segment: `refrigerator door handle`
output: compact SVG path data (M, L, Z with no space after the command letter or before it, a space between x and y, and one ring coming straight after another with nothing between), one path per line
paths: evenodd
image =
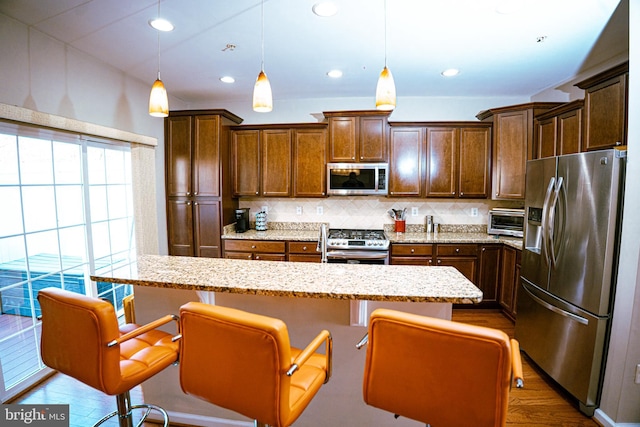
M560 192L562 188L563 182L563 177L559 177L557 180L557 184L553 191L553 195L552 199L551 206L548 213L548 244L550 264L553 268L557 263L557 255L555 252L555 248L554 241L555 243L556 223L556 211L560 197Z
M550 265L549 252L548 246L549 238L550 234L548 228L549 206L550 199L552 196L555 185L555 177L551 177L548 185L543 205L541 224L541 242L542 256L546 264L546 265Z
M529 290L527 285L523 282L523 288L535 302L536 302L547 309L553 312L576 321L581 324L585 325L589 325L589 320L585 318L561 309L545 301L537 296Z

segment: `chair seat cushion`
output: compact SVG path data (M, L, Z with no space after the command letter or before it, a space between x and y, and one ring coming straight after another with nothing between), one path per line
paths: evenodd
M319 354L314 354L291 377L290 399L291 415L291 419L295 420L304 410L325 381L327 368L326 363L326 356ZM292 346L291 350L292 360L296 359L301 350Z

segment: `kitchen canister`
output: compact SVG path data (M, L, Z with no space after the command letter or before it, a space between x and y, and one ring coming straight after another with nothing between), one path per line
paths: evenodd
M256 214L255 220L256 218L255 229L258 231L266 231L267 229L267 213L263 211L261 211L257 213Z

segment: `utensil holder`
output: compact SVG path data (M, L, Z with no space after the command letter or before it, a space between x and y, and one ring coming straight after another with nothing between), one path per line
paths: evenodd
M267 229L267 216L266 212L262 211L256 214L256 225L255 227L257 231L266 231Z
M404 233L406 228L406 221L404 220L396 220L395 223L395 231L400 233Z

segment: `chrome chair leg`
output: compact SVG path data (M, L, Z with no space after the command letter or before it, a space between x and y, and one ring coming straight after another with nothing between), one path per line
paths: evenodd
M131 405L130 393L128 391L116 396L117 402L117 410L111 413L106 415L92 427L98 427L112 417L118 416L118 427L133 427L133 410L138 409L146 409L140 420L136 425L136 427L141 427L152 410L159 412L163 418L163 427L169 427L169 418L167 412L162 408L155 405L147 404Z

